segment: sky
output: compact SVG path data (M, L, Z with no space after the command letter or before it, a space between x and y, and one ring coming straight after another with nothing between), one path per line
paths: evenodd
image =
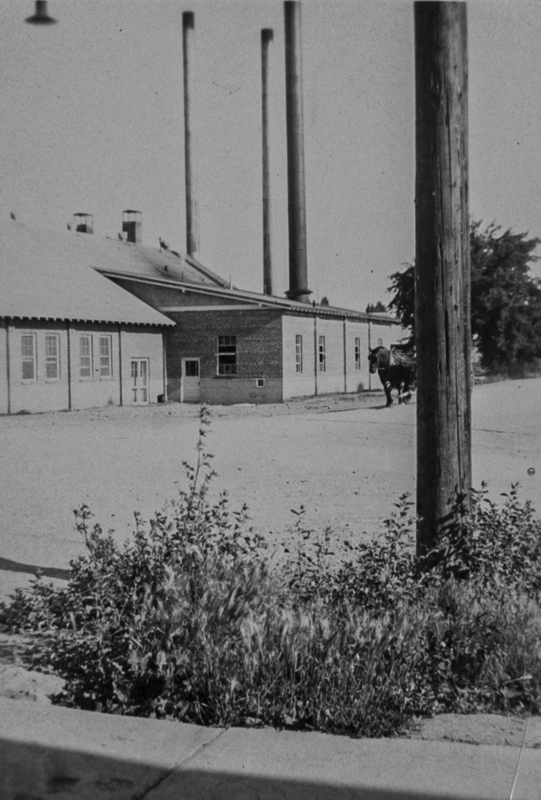
M270 148L274 293L282 296L288 287L287 186L283 2L272 0L49 0L48 11L59 23L45 28L23 24L33 10L33 0L3 0L0 11L0 221L13 212L21 223L65 231L75 212L93 213L95 236L118 236L124 208L142 211L143 243L157 247L160 236L174 249L185 250L182 48L182 11L195 12L195 99L193 133L198 185L200 261L242 289L263 291L260 29L275 29L270 51ZM303 0L302 12L308 283L315 299L327 296L332 305L364 310L368 302L389 301L389 276L414 257L414 69L413 2L409 0ZM541 0L469 0L468 5L470 210L475 218L541 237Z

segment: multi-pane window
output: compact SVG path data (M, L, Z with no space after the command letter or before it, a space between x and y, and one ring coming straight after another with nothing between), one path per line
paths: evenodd
M361 347L360 338L356 337L354 341L354 347L355 367L356 371L361 369Z
M92 378L92 337L88 334L81 334L79 337L79 372L80 378Z
M296 373L303 373L303 339L302 335L296 335L295 344L296 371Z
M226 335L228 336L218 336L217 369L219 375L233 375L237 373L237 336Z
M320 335L319 340L319 346L318 350L319 360L319 372L326 372L326 358L325 337Z
M30 333L28 334L22 334L21 340L22 352L22 376L23 380L36 380L37 373L36 360L36 339L35 334Z
M60 353L59 334L47 334L45 337L45 378L48 380L58 380L60 377Z
M112 377L112 357L111 353L112 349L111 335L99 335L99 372L101 378L107 378Z

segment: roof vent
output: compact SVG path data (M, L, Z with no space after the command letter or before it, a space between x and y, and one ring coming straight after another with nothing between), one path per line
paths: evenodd
M93 215L85 212L79 212L73 214L74 224L75 232L93 234L94 228Z
M123 210L122 232L126 234L126 241L132 243L137 244L142 242L142 215L140 211L134 210Z

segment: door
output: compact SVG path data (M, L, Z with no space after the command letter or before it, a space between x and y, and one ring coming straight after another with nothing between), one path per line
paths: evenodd
M148 384L149 376L149 359L131 359L131 380L132 404L147 404L149 401L149 388Z
M200 401L200 359L187 359L182 359L182 374L181 397L181 402L192 403L196 403Z

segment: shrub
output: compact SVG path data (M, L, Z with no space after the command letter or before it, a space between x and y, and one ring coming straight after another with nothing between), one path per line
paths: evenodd
M214 473L204 442L210 419L202 407L196 466L187 469L187 490L146 525L138 516L132 538L121 546L93 520L86 506L77 513L76 522L87 553L72 562L71 579L60 589L36 579L29 592L17 591L9 604L0 609L0 620L13 629L39 632L45 637L40 668L52 669L66 679L64 691L55 699L63 704L115 713L152 716L213 725L270 724L356 735L390 735L408 724L414 716L446 711L540 709L541 701L540 523L529 504L521 505L514 486L501 508L487 499L485 487L476 496L463 529L448 532L439 544L428 573L414 557L411 503L403 496L376 539L337 542L329 529L318 537L307 527L303 508L295 515L296 552L285 551L278 566L269 556L265 541L249 528L245 509L231 513L226 495L211 503L209 489Z

